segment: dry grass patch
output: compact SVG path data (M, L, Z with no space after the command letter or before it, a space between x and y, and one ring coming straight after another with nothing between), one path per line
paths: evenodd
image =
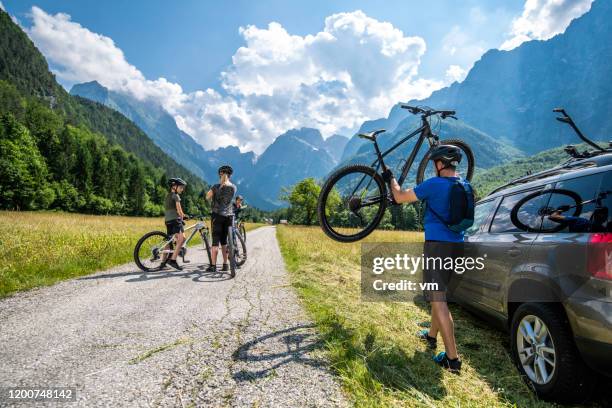
M147 232L154 230L165 231L164 220L160 218L101 216L51 212L14 212L0 211L0 251L2 258L0 265L0 298L16 291L52 284L62 280L79 276L132 261L134 247L138 239ZM246 224L247 230L251 230L264 224ZM197 244L199 240L194 240L192 244Z

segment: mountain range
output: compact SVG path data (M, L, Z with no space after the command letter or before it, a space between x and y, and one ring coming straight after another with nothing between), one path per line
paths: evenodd
M280 136L257 158L253 152L242 152L235 145L207 151L189 135L178 128L174 119L159 105L150 101L142 101L125 94L109 90L95 81L74 85L70 91L71 95L97 102L117 111L132 121L150 137L153 142L179 163L211 184L217 180L217 168L224 164L231 164L235 171L234 181L237 185L241 194L245 195L251 205L268 210L280 207L284 204L279 198L283 187L288 187L307 177L323 177L339 162L348 139L344 136L336 135L324 139L318 130L309 128L293 129Z
M612 56L612 29L608 22L612 16L612 1L595 0L590 11L570 24L564 33L545 41L529 41L510 51L490 50L477 61L464 80L435 92L427 99L408 101L412 104L457 110L458 121L443 120L436 129L441 138L459 138L468 142L475 152L477 168L486 169L566 143L577 142L575 134L555 121L551 110L559 105L565 107L587 134L601 141L612 129L612 117L607 113L612 106L612 67L609 63ZM305 128L290 130L280 136L258 157L251 152L241 152L235 146L208 151L179 129L171 116L158 106L107 90L95 82L73 86L71 93L103 104L118 111L136 123L153 141L173 158L210 183L216 179L216 167L222 163L231 163L236 169L236 182L251 204L264 209L274 209L284 204L278 198L283 189L306 177L321 178L337 167L350 162L370 162L374 158L371 145L354 135L350 140L337 134L324 140L316 129ZM418 119L396 104L386 117L364 122L357 133L382 128L388 129L379 139L383 147L390 145L419 125ZM389 157L392 167L398 166L410 147L410 142Z
M590 11L570 23L565 32L545 41L529 41L510 51L491 50L484 54L471 70L464 81L435 92L428 98L411 102L435 107L455 109L464 121L486 133L508 141L529 155L561 144L578 142L574 134L554 120L553 108L563 107L570 113L581 128L594 139L607 140L612 132L612 63L612 2L608 0L595 0Z

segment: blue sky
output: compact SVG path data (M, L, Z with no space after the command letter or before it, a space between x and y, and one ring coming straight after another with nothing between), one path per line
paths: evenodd
M462 80L471 66L486 50L503 46L509 49L528 39L545 39L564 30L570 19L587 11L592 0L517 0L359 1L183 1L172 4L158 0L138 1L22 1L2 0L3 7L18 20L47 58L61 83L68 87L73 83L95 79L114 90L128 93L140 99L153 98L175 117L180 126L208 149L235 143L243 150L260 151L280 133L293 127L308 126L319 128L325 136L338 132L349 135L363 120L384 116L395 102L423 96L456 80Z

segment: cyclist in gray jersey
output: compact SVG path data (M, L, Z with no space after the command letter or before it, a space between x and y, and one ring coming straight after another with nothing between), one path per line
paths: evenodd
M227 247L228 231L231 226L233 214L234 216L232 201L237 189L235 185L231 183L230 178L234 170L228 164L220 167L218 171L220 179L219 183L212 186L205 197L212 203L212 236L213 246L211 256L212 263L207 271L216 271L216 263L219 245L222 245L223 265L223 271L228 271L228 254Z

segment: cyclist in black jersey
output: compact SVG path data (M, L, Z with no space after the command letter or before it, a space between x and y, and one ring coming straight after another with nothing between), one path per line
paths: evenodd
M218 172L220 180L218 184L213 185L206 195L207 199L212 202L212 238L213 244L211 256L212 264L209 266L208 271L216 271L216 263L219 245L222 245L223 266L222 271L229 271L228 262L227 242L228 236L228 231L232 224L232 219L234 212L232 201L237 189L235 185L231 183L230 178L233 173L232 167L228 165L219 167Z

